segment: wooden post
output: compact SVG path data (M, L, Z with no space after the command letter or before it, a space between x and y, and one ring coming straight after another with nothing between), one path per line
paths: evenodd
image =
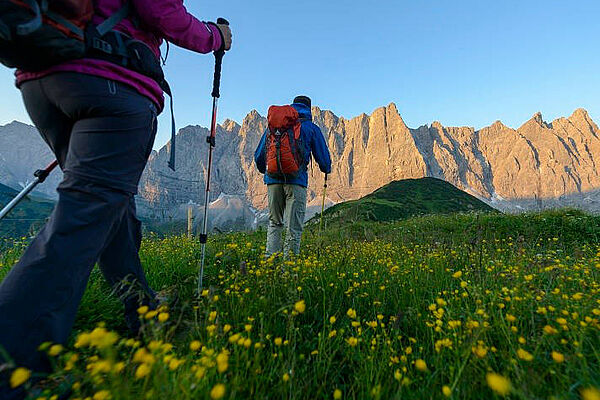
M187 219L188 225L187 223L188 231L188 238L190 238L190 240L192 236L193 222L193 215L192 204L189 204L188 207Z

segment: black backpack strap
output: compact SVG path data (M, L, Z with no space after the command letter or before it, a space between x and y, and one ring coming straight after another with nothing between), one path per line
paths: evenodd
M84 35L84 30L80 28L62 16L56 13L49 10L43 10L45 16L58 23L63 26L67 27L70 31L81 37L85 36Z
M103 57L109 56L108 61L127 66L129 54L120 32L113 30L116 25L130 15L132 9L130 0L126 0L122 7L100 24L96 26L90 23L86 31L86 45L88 49L88 55L94 58L103 58L98 56L98 52L105 55Z
M42 18L40 6L37 1L33 0L24 0L24 3L30 7L34 14L34 18L26 23L21 24L17 26L16 31L17 35L21 36L25 36L39 29L42 25Z
M96 30L100 36L104 36L110 31L119 23L123 20L130 14L131 8L130 0L127 0L121 8L115 13L108 18L103 22L96 27Z

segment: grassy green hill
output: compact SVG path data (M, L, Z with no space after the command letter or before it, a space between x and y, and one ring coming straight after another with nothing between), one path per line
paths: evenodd
M421 179L410 179L393 182L360 199L337 204L324 212L324 217L327 224L366 221L390 222L405 219L410 217L435 214L446 214L472 212L497 212L493 208L471 195L459 189L445 181L433 178L423 178ZM318 220L318 215L313 221Z
M30 235L32 232L36 232L42 225L53 209L54 203L51 201L29 196L22 201L7 217L0 222L0 237L18 237ZM0 184L0 209L10 202L19 192L7 186Z

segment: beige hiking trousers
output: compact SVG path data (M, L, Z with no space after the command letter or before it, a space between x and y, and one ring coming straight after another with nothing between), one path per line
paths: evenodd
M267 240L266 255L268 256L278 253L283 253L287 257L290 253L299 254L306 208L307 194L307 189L299 185L285 184L270 184L268 188L269 212L269 222L267 236ZM286 232L285 242L282 246L283 239L282 238L284 227Z

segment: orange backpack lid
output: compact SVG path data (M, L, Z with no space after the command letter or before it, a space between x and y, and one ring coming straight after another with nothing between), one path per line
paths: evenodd
M298 123L299 119L299 115L295 108L289 105L284 106L271 106L268 111L268 121L269 129L273 131L289 129Z

